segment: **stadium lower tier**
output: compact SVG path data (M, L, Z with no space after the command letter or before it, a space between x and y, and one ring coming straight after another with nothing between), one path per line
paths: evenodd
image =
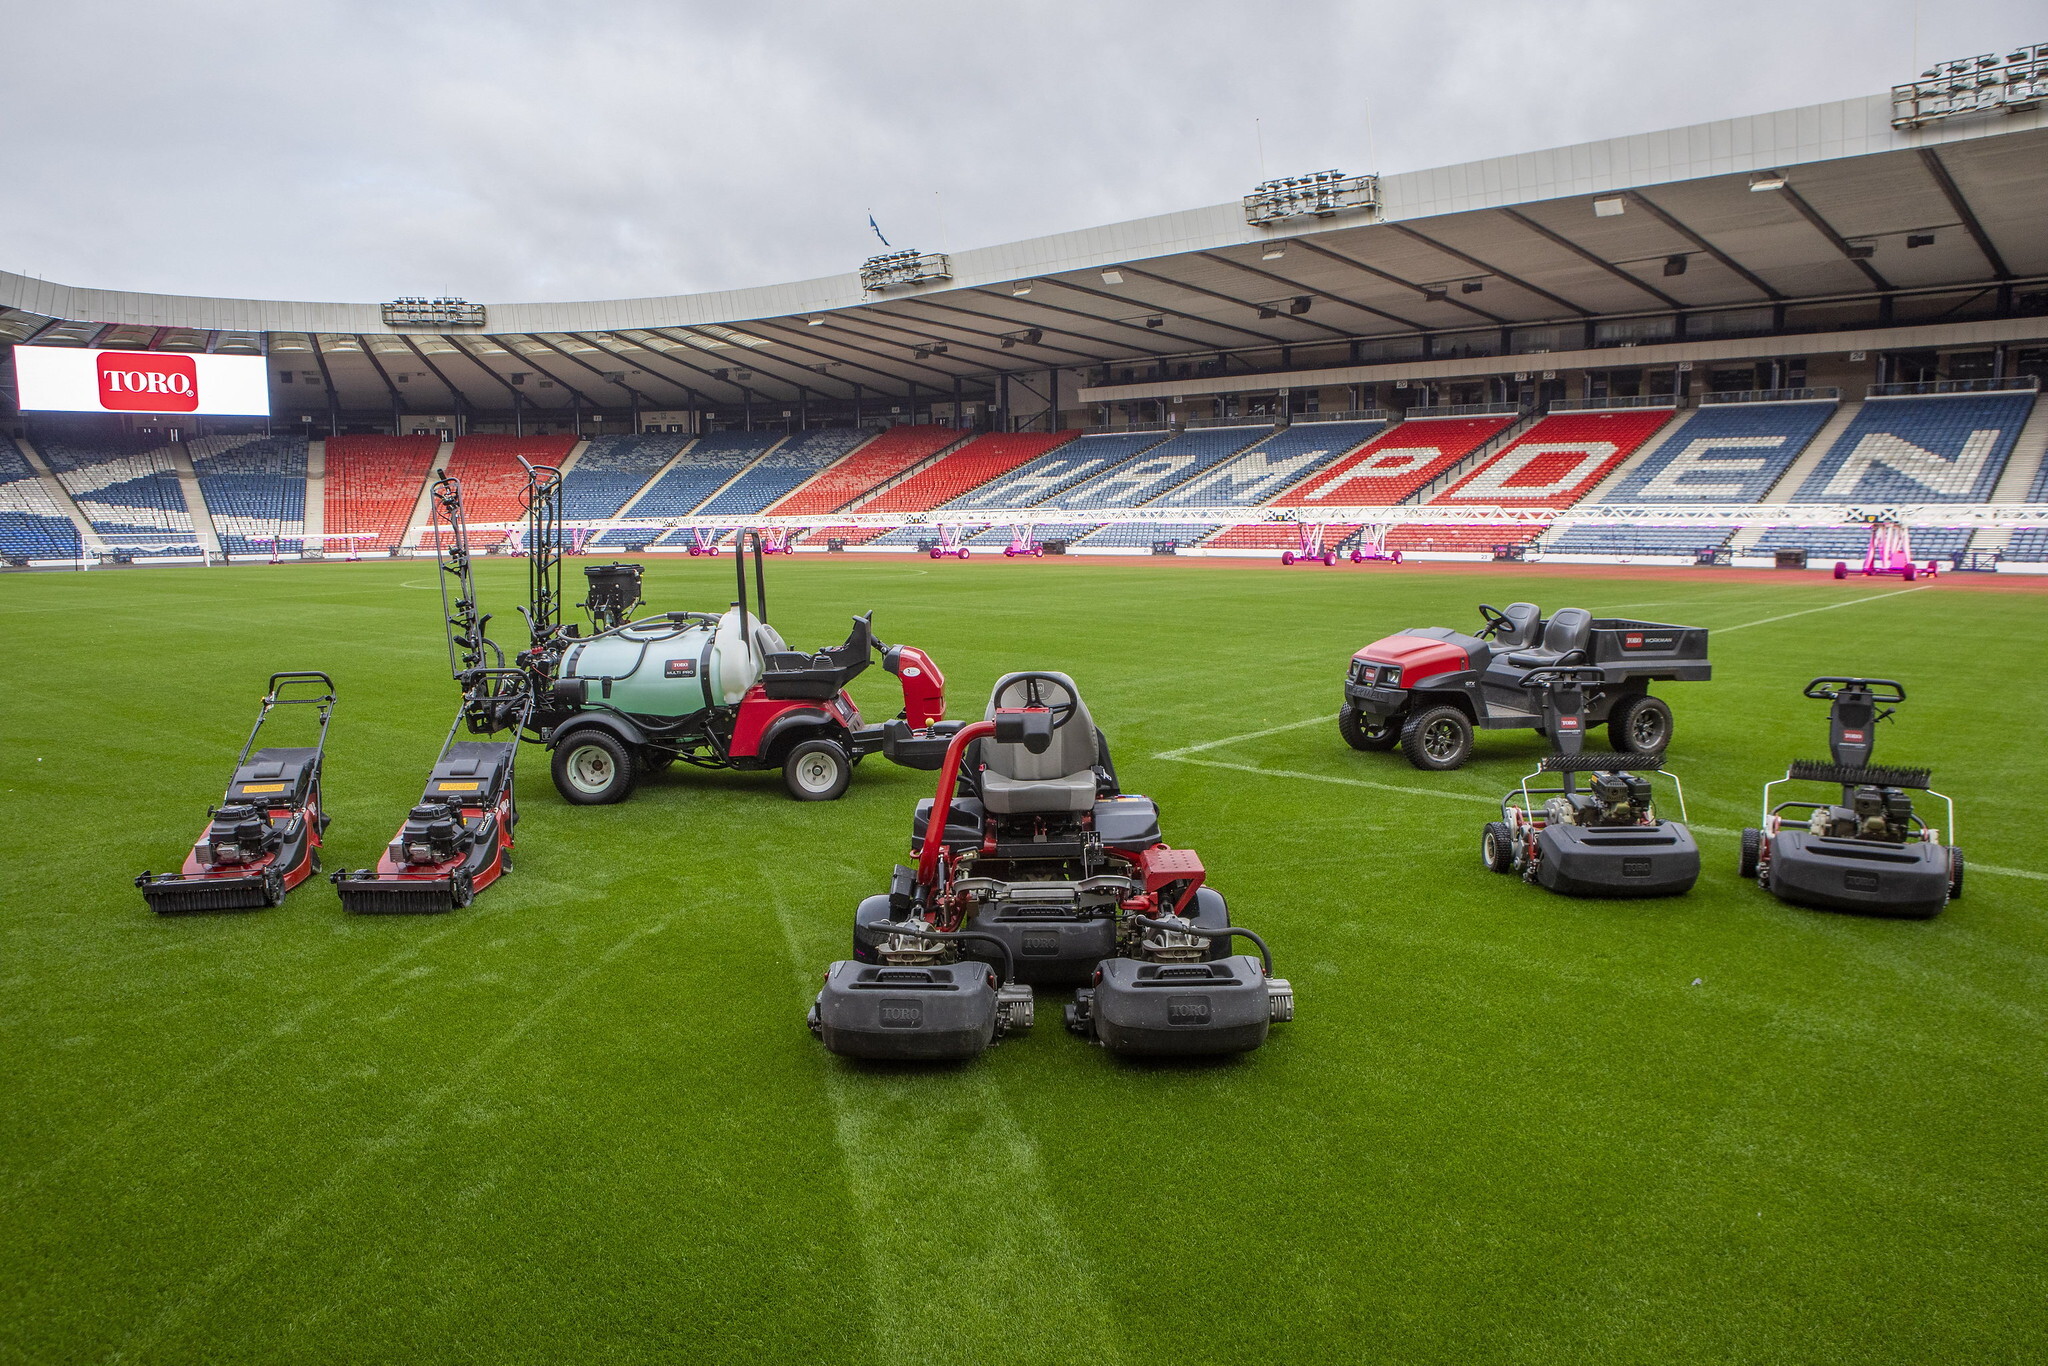
M1869 528L1860 525L1838 526L1821 527L1775 527L1766 532L1750 550L1751 554L1769 556L1780 550L1804 549L1811 558L1859 563L1869 546ZM1910 531L1912 558L1917 562L1932 560L1945 561L1966 549L1974 532L1968 527L1916 528Z
M1535 540L1544 528L1527 525L1475 526L1434 526L1425 524L1393 528L1388 532L1386 544L1389 550L1400 550L1403 554L1424 553L1486 554L1501 546L1525 545Z
M1728 526L1665 526L1643 527L1616 525L1612 526L1572 526L1557 533L1543 546L1547 553L1633 556L1691 556L1723 546L1736 528Z

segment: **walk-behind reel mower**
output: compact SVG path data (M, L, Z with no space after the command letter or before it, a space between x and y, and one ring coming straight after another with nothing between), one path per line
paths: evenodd
M1496 873L1520 873L1524 880L1566 895L1607 899L1680 895L1693 887L1701 870L1698 847L1685 824L1657 818L1648 774L1664 773L1676 789L1682 818L1685 814L1682 788L1657 754L1584 752L1586 688L1600 686L1606 675L1598 668L1568 667L1533 669L1523 683L1537 697L1545 730L1558 752L1543 759L1537 772L1559 774L1559 787L1530 787L1528 778L1502 799L1502 818L1483 827L1481 860ZM1580 774L1590 774L1586 787L1579 787Z
M1120 791L1106 744L1069 676L1027 671L999 679L982 722L942 724L923 737L889 726L884 748L898 763L939 771L936 796L917 805L911 828L916 867L896 867L888 894L866 898L855 912L853 959L832 964L808 1018L811 1029L832 1052L854 1057L907 1060L970 1057L1033 1020L1033 986L1078 987L1065 1019L1070 1029L1119 1053L1181 1056L1244 1052L1262 1045L1271 1024L1293 1018L1293 988L1272 974L1269 952L1256 933L1231 925L1224 898L1207 885L1199 857L1161 842L1155 803ZM1232 936L1256 943L1258 957L1228 953Z
M345 911L374 914L428 914L468 907L476 895L510 871L518 816L513 787L520 732L528 724L533 703L524 673L516 669L478 669L468 679L463 708L452 725L418 803L410 810L376 866L331 875ZM504 739L458 740L454 737L466 723L472 733Z
M1803 695L1829 703L1831 762L1794 760L1784 776L1764 786L1762 827L1743 830L1739 871L1782 900L1807 907L1904 918L1931 918L1963 893L1964 859L1959 847L1941 844L1941 831L1923 823L1909 793L1922 790L1946 804L1949 837L1955 834L1954 802L1929 787L1929 769L1872 766L1875 727L1907 699L1903 686L1895 680L1854 677L1821 677L1808 682ZM1840 785L1838 802L1789 800L1772 804L1772 789L1794 780Z
M315 670L271 674L254 727L241 751L221 804L209 808L207 827L186 858L180 873L158 875L146 871L134 880L152 910L161 913L246 909L280 905L289 891L319 869L319 847L329 819L322 809L321 769L324 745L336 698L331 678ZM319 730L313 746L255 748L258 737L275 710L287 706L314 706ZM286 697L285 690L295 685L318 684L321 693Z

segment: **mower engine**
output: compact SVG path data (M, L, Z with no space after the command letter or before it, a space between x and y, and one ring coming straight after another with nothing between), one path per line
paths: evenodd
M1630 772L1595 772L1587 789L1551 798L1544 806L1546 823L1591 828L1614 828L1656 823L1649 781Z
M473 841L473 835L464 826L459 808L449 802L429 802L418 804L410 810L397 835L389 846L389 857L395 865L426 865L442 863L453 859Z
M273 825L263 807L251 804L231 804L212 811L207 833L194 851L201 863L215 867L241 866L256 862L278 849L283 842L284 832Z
M1824 806L1816 809L1808 825L1813 835L1838 838L1872 840L1903 844L1913 837L1913 807L1910 797L1900 789L1862 784L1850 790L1847 804Z

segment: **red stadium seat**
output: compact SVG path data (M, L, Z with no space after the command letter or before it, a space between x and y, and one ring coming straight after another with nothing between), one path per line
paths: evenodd
M361 550L382 549L396 543L404 533L440 444L436 437L338 436L325 441L324 530L330 535L371 532L375 538L358 542L334 541L336 550L352 545Z
M1317 476L1274 500L1276 506L1305 506L1320 503L1333 506L1389 505L1401 502L1510 425L1515 419L1509 415L1466 418L1425 418L1400 423L1350 455L1340 459Z
M861 512L925 511L935 508L1050 451L1079 434L1071 431L1051 433L984 434L942 458L936 464L850 510Z
M1430 501L1434 505L1466 503L1500 506L1568 508L1626 459L1674 415L1671 408L1559 414L1546 417L1473 472Z
M884 431L767 509L770 515L804 515L836 512L870 491L961 439L962 434L954 428L935 426L900 426Z

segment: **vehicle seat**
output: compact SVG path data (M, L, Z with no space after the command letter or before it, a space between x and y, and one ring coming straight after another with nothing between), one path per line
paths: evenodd
M990 738L980 742L984 769L980 776L981 798L987 810L996 814L1079 813L1092 811L1097 793L1098 744L1096 727L1072 680L1066 674L1051 674L1064 687L1076 710L1066 723L1053 731L1050 744L1042 754L1033 754L1022 743L999 743ZM1012 673L996 683L984 719L993 720L998 710L1024 706L1026 687ZM1063 700L1052 694L1047 701Z
M1536 645L1538 628L1541 624L1540 611L1536 604L1527 602L1511 603L1504 613L1509 623L1491 637L1494 648L1501 652L1529 649Z
M1506 662L1517 667L1530 668L1552 665L1570 665L1584 662L1585 652L1590 636L1590 613L1583 609L1561 609L1552 615L1545 627L1542 647L1517 652L1507 656Z

